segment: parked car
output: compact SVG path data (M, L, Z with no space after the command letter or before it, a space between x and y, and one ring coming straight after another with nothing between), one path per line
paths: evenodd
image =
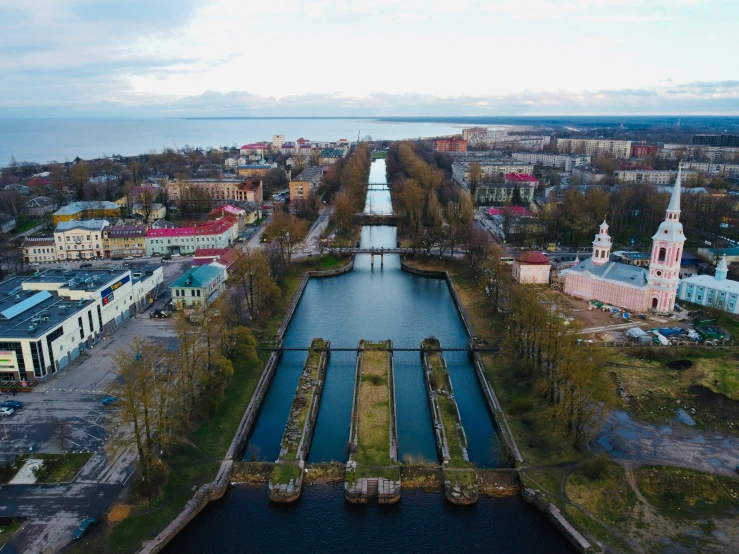
M117 402L117 398L112 396L109 396L104 398L100 401L105 405L112 405L116 403Z
M5 417L11 416L15 413L15 409L8 407L0 407L0 416Z
M19 401L11 400L7 400L0 403L0 407L7 408L11 408L15 410L17 410L23 408L23 402Z
M132 260L135 258L132 256L127 256L123 258L125 259L123 260Z
M78 267L82 268L86 268L93 267L93 264L91 263L83 263Z
M97 522L96 518L91 517L82 521L80 525L74 530L73 534L73 538L76 540L81 538L88 530L92 526Z
M165 318L169 317L169 313L167 311L160 309L156 309L151 313L151 317L156 318Z

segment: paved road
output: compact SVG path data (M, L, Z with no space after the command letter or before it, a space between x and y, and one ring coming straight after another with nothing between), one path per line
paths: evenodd
M617 411L610 414L592 442L594 450L600 450L619 460L648 464L661 464L684 467L701 471L736 477L735 467L739 460L739 436L733 436L723 433L705 432L675 421L673 424L660 426L633 419L625 412Z
M246 247L252 249L257 248L261 246L261 238L263 233L265 229L272 221L272 217L270 213L266 218L260 227L254 232L246 243Z

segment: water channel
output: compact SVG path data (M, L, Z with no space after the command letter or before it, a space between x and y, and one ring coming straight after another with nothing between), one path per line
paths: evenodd
M268 501L266 488L234 487L221 502L211 505L168 547L167 552L238 551L247 544L255 550L297 551L313 548L324 551L354 550L358 551L439 549L533 552L571 552L569 544L541 514L516 497L503 500L482 497L476 507L456 508L445 503L443 495L404 490L401 504L395 507L353 506L344 502L342 486L305 487L301 498L294 506L274 506ZM369 255L358 255L352 272L339 277L310 280L285 336L285 346L308 346L313 337L329 339L334 347L354 347L360 338L375 340L392 339L396 347L417 347L425 336L435 335L445 347L466 347L468 338L445 281L414 276L401 270L399 256L386 256L382 269L377 258L372 269ZM309 462L346 461L356 353L335 351L331 356ZM437 461L419 353L395 353L396 388L400 459ZM474 372L465 352L447 352L446 358L469 445L470 460L482 467L499 467L507 463ZM305 352L285 352L249 439L244 458L272 461L278 458L280 441L305 357ZM362 228L361 247L396 247L396 227L378 226ZM375 214L392 213L388 187L373 186L369 191L365 210ZM369 183L386 183L384 159L374 161Z

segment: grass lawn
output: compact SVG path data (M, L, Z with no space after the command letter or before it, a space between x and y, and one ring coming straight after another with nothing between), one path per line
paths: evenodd
M736 517L736 511L739 504L739 481L734 478L721 476L674 467L662 466L645 466L635 470L638 487L645 498L665 516L679 519L722 518Z
M360 385L358 404L358 446L355 458L358 463L373 466L385 466L392 463L389 453L389 400L388 377L388 352L384 350L366 350L363 354L362 381ZM374 345L365 344L366 348Z
M603 466L603 471L596 475L591 475L582 467L571 473L566 480L566 491L571 500L582 505L604 522L615 527L625 527L623 517L628 519L637 501L635 494L629 485L623 468L615 463L605 462Z
M40 221L36 220L32 221L29 221L23 224L24 225L19 225L16 230L15 233L22 233L27 231L35 227L41 223Z
M23 524L23 520L14 520L12 523L4 525L0 525L0 551L5 545L20 528Z
M33 458L41 458L45 461L36 474L38 483L65 482L71 481L74 477L93 455L90 451L83 453L49 454L34 455Z
M291 464L287 464L275 464L270 477L270 481L274 484L279 483L287 483L292 479L297 481L302 470L296 465Z

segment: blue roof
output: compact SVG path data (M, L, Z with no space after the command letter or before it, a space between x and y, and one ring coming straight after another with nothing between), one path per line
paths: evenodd
M51 293L45 290L35 294L32 296L0 312L1 317L8 320L30 309L52 297Z
M622 282L636 286L645 286L647 283L647 270L641 267L609 261L603 264L597 264L590 258L566 270L581 273L587 272L599 278Z
M179 277L170 287L185 288L185 287L196 288L202 288L225 270L224 266L210 264L191 269Z

